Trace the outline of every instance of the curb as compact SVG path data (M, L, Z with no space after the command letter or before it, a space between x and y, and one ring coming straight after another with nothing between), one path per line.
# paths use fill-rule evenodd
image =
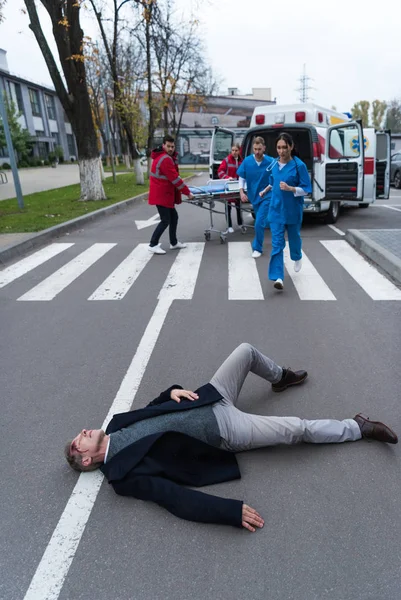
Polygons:
M7 246L0 250L0 265L3 265L18 256L36 248L57 237L80 228L86 224L100 219L100 218L108 216L139 202L148 200L148 191L133 197L99 209L66 222L54 226L37 233L33 233L30 237L22 241ZM196 176L196 175L183 178L183 181L189 180Z
M366 256L385 271L389 275L399 284L401 284L401 260L382 246L370 238L360 230L351 229L346 231L345 239L354 247Z

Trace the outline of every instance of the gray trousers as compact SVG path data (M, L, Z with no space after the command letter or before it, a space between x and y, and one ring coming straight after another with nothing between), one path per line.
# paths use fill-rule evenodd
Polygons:
M219 428L222 441L222 447L229 451L238 452L268 446L280 444L294 444L299 442L320 443L335 443L349 441L355 441L361 438L361 434L358 424L352 418L341 421L329 419L325 420L306 420L295 417L274 417L255 415L245 413L236 408L236 403L245 379L249 372L255 373L270 383L277 383L282 378L282 368L251 345L246 343L239 345L217 371L210 382L224 398L212 406Z

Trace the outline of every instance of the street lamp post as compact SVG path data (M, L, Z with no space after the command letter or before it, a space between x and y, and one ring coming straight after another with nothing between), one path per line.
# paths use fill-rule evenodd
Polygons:
M15 189L19 207L20 209L24 209L24 203L17 165L9 127L6 107L4 101L3 92L0 88L0 116L3 122L4 131L5 135L8 152L13 175Z

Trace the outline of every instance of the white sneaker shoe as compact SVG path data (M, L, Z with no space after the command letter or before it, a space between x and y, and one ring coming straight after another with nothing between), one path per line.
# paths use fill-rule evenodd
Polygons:
M158 254L161 255L166 254L166 251L161 247L161 243L157 245L152 247L153 246L148 246L149 253L150 252L154 254Z
M283 290L284 286L283 285L283 280L279 278L279 279L276 280L274 284L274 288L279 290Z
M170 249L183 249L187 247L187 244L183 243L182 243L178 241L176 245L171 245L170 243Z
M295 272L299 272L301 270L302 266L302 259L301 259L294 262L294 270Z
M229 233L234 233L234 229L231 227L229 227L228 230Z
M261 252L257 251L253 251L252 254L252 258L259 258L262 254Z

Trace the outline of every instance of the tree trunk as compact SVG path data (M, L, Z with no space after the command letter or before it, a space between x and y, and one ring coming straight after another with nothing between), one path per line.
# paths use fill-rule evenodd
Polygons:
M86 159L79 159L79 165L81 189L81 194L80 201L95 200L105 200L106 196L103 188L99 163L100 159L97 156L96 158Z
M99 163L101 176L101 180L104 181L105 179L105 174L102 160L103 159L99 158Z
M129 154L125 154L124 157L125 163L127 170L130 170L131 167Z
M136 184L139 185L144 185L144 175L141 164L139 158L133 160L134 172L135 170Z

